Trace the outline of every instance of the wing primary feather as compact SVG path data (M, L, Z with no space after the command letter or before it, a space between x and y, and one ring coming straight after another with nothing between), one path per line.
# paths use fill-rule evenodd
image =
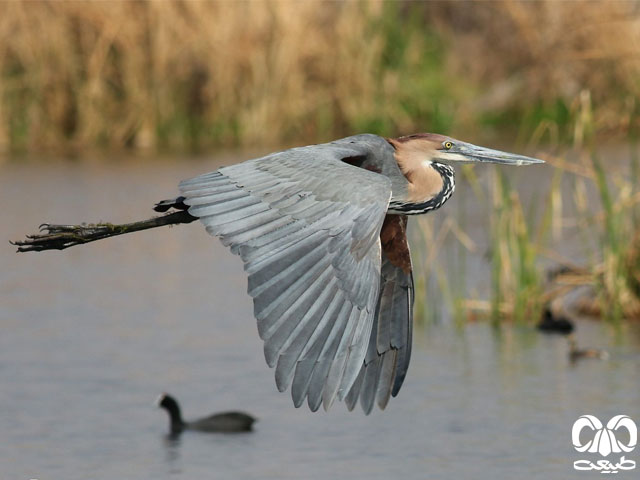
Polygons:
M289 323L293 323L293 328L287 324L282 325L278 330L268 341L280 344L279 349L280 354L277 361L276 372L276 381L279 391L284 391L289 385L294 373L294 368L302 350L315 329L317 328L320 321L330 305L330 300L337 292L337 283L333 277L329 283L317 298L316 302L312 304L302 318ZM289 318L295 317L297 312L293 312Z
M344 400L348 410L352 411L357 403L361 390L364 378L365 368L363 367L360 371L348 394L346 395Z
M383 410L385 409L388 403L394 383L394 375L396 371L398 352L397 350L388 350L381 358L382 362L380 367L377 391L375 396L377 401L378 407Z
M404 342L404 346L398 350L397 366L398 365L391 396L397 396L399 392L407 373L408 368L410 361L412 345L413 315L412 309L414 300L413 275L410 275L407 290L408 315L406 325L406 339Z
M342 320L338 327L334 326L331 330L327 339L324 344L318 357L308 389L308 402L309 408L316 412L323 400L326 390L326 384L330 369L334 360L340 344L347 333L350 321L354 310L358 310L350 302L344 301L339 317Z
M329 266L325 263L319 262L301 277L296 280L286 292L263 309L259 310L259 316L256 312L255 316L258 320L258 330L260 335L263 340L267 341L273 333L285 319L284 315L291 306L305 291L305 289L314 284L317 278L328 270ZM254 299L254 311L261 307Z
M362 317L362 311L358 308L354 308L351 313L347 326L339 345L327 377L323 395L323 406L325 410L329 409L336 397L339 389L342 383L350 351L350 346L356 331L358 324Z
M302 404L306 395L314 373L314 369L318 363L318 359L333 329L337 332L341 332L346 324L347 312L344 293L338 290L325 314L312 334L300 355L299 359L296 365L291 394L297 408Z
M395 282L386 282L382 288L379 304L379 311L377 316L386 319L386 321L376 322L376 345L375 352L380 354L391 348L391 326L392 324L396 325L396 320L392 316L394 313L393 305L394 299L394 290ZM390 304L391 308L387 308Z
M400 367L397 371L396 374L392 391L392 396L397 396L399 392L407 373L409 361L410 360L411 348L409 345L398 350L398 357L397 362Z
M378 386L381 357L379 355L370 363L365 368L363 384L360 394L360 401L362 409L367 415L371 412L374 402Z
M272 367L277 360L279 354L288 337L304 316L306 312L310 310L317 300L328 286L331 279L331 272L327 269L315 280L313 284L304 291L301 295L297 296L290 306L277 321L272 324L264 333L265 341L264 349L267 362Z
M248 275L248 294L255 298L259 297L261 303L270 303L266 298L278 296L295 281L299 272L304 272L324 257L326 257L326 251L323 247L327 242L317 235L310 236L306 245L301 245L287 255L280 254L274 259L279 263L263 263L261 268Z
M358 374L365 356L371 333L371 329L373 322L372 315L366 309L362 309L360 321L356 324L356 329L349 347L343 375L337 394L338 399L342 400L349 390Z

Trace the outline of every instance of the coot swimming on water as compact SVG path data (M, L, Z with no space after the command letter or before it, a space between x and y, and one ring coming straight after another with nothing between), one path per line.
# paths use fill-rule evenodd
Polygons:
M248 414L242 412L234 411L223 412L211 415L191 422L187 422L182 419L180 408L177 401L167 393L162 393L155 402L157 406L163 408L168 412L170 419L170 429L172 434L180 433L184 430L195 430L205 432L244 432L252 430L252 426L256 419Z
M569 352L569 358L572 363L585 358L593 358L602 360L606 360L609 358L609 354L606 350L594 348L578 348L577 343L573 335L568 336Z
M563 316L554 314L550 306L546 306L543 312L542 318L536 327L541 331L547 333L551 333L570 334L574 329L573 323L567 318Z

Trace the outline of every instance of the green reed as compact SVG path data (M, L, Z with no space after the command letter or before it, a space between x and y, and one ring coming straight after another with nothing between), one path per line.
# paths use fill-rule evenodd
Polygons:
M541 308L542 280L541 269L537 262L538 248L532 234L532 222L525 214L519 195L512 188L507 178L501 170L496 170L493 188L493 209L490 220L491 228L490 238L492 269L492 281L491 316L494 322L506 318L519 322L538 317Z
M592 179L597 191L601 209L597 218L591 222L597 243L599 261L589 266L596 294L596 302L593 309L606 319L617 322L623 318L637 317L640 313L640 302L638 284L638 268L640 260L637 223L638 213L637 161L634 153L630 161L630 175L626 178L622 175L612 179L612 175L608 175L597 155L591 153Z

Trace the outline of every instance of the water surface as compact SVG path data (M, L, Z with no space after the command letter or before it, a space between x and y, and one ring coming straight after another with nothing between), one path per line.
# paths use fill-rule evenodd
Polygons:
M485 324L471 324L459 330L448 320L416 329L411 367L401 392L384 411L367 416L336 403L329 413L295 409L288 394L277 393L272 371L265 364L240 261L196 224L126 235L60 252L17 254L6 243L0 251L0 479L66 479L259 478L263 479L368 478L546 479L586 478L571 467L580 457L571 446L570 429L577 417L588 412L604 420L623 412L640 423L640 330L636 325L613 328L599 322L579 321L577 335L580 344L607 348L611 360L569 363L566 342L562 337L544 336L527 327L506 327L496 330ZM148 218L152 203L175 194L178 180L213 169L215 164L195 161L178 164L96 165L0 165L0 191L3 240L21 238L43 222L126 221ZM151 404L163 390L172 393L181 401L186 419L225 409L244 409L260 419L253 434L215 435L186 432L178 442L166 439L167 416ZM640 463L640 450L631 457Z

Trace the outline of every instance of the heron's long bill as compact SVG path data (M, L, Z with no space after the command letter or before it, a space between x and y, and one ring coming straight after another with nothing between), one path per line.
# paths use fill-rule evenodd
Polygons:
M478 146L471 144L465 143L457 146L456 152L448 159L466 162L484 162L514 165L523 165L545 163L544 161L539 159L516 154Z

